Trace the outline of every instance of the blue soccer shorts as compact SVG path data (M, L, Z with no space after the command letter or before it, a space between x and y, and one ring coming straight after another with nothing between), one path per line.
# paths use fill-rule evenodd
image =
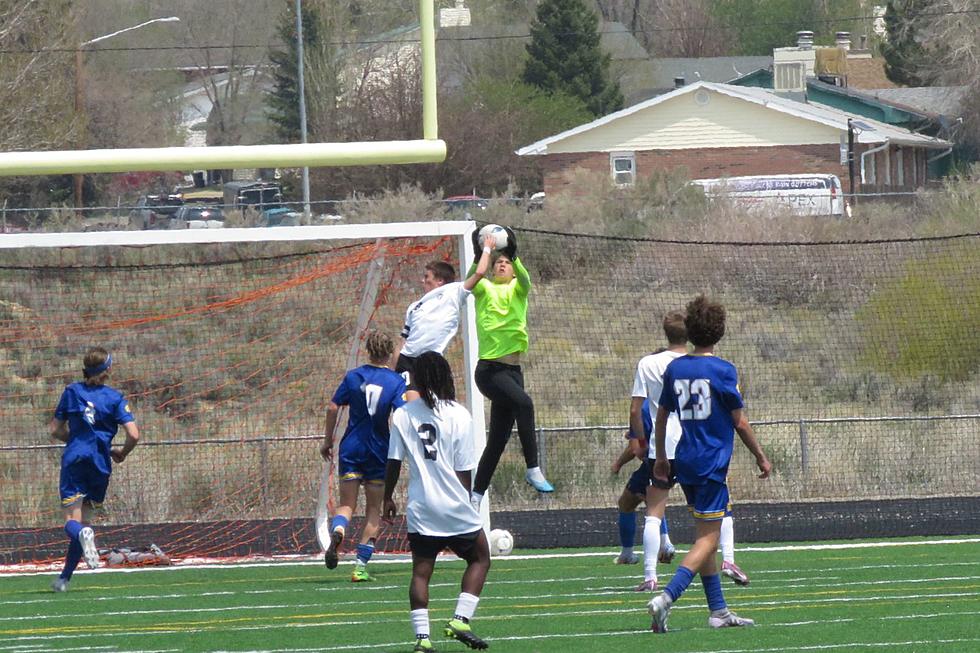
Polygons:
M695 519L707 521L720 520L724 518L726 513L730 514L730 499L727 484L714 481L707 481L702 485L690 485L681 483L681 487L685 495L689 510Z
M62 506L67 508L81 501L98 508L104 502L109 482L110 475L103 472L97 468L91 460L80 459L67 466L62 466L60 477L60 496Z
M645 459L640 467L632 473L626 485L626 489L629 493L641 497L645 497L647 488L650 484L650 465Z

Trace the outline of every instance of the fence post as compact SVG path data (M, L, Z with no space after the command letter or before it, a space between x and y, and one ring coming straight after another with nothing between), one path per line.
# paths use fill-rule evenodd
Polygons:
M262 504L265 504L267 500L269 484L268 453L268 446L266 438L263 437L259 442L260 468L260 499Z
M809 455L808 450L808 437L805 419L799 419L799 432L801 452L801 469L804 474L807 472Z

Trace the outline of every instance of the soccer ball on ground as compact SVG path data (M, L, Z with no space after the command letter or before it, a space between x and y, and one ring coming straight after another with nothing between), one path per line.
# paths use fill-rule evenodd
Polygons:
M489 224L480 229L479 235L479 241L481 248L484 244L485 238L488 234L493 236L495 240L495 249L501 250L507 247L508 243L508 236L507 232L502 226L495 224Z
M501 556L508 555L513 550L514 542L513 536L509 531L501 529L492 529L489 535L490 551L493 556Z

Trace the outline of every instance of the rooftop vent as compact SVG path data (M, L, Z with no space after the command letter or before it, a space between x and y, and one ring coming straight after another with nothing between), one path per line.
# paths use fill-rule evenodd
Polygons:
M814 41L813 31L803 30L797 32L797 46L802 49L812 49Z

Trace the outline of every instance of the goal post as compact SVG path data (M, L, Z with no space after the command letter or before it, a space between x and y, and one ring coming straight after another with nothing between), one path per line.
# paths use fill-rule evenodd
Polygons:
M375 328L397 339L408 305L420 297L424 265L434 259L452 263L463 276L473 259L472 220L211 230L13 234L0 238L0 352L11 373L0 384L0 426L7 435L0 449L0 465L10 483L4 500L5 528L19 541L33 541L23 555L36 563L63 555L55 478L61 449L43 431L63 386L80 379L79 364L87 347L101 345L113 352L117 363L110 383L127 395L144 436L139 453L115 469L106 504L110 511L102 530L106 545L125 545L129 537L148 538L176 556L214 557L315 552L314 519L322 468L317 452L327 403L352 361L364 363L363 334ZM485 445L484 403L472 376L479 357L472 296L463 307L459 334L447 351L461 400L473 415L473 435L479 453ZM381 534L378 550L405 551L404 524ZM210 535L227 523L241 536Z
M205 168L212 169L339 166L435 163L444 162L447 152L446 143L438 138L437 117L437 84L434 18L434 0L419 0L420 40L420 67L422 94L422 140L333 143L282 144L242 146L135 148L56 151L6 152L0 156L0 176L27 176L36 175L188 170Z

